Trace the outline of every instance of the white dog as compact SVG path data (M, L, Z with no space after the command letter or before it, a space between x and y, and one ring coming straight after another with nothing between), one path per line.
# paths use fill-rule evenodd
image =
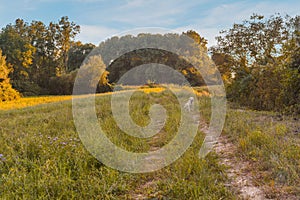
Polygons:
M184 106L184 109L188 111L188 113L189 111L190 113L193 108L194 98L192 97L190 97L187 102Z

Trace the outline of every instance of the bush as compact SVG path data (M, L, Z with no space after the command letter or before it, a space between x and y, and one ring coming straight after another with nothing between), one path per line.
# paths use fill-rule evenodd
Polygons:
M20 94L16 90L12 88L11 84L8 82L0 82L0 101L6 101L15 100L20 98Z
M18 91L24 96L30 96L47 95L48 93L48 91L46 89L42 88L37 84L33 82L29 81L25 81L17 80L18 81L14 81L12 85L13 85L14 88L18 88Z
M68 74L65 74L61 76L57 77L54 77L50 78L49 86L49 90L50 94L57 95L68 95L72 94L73 90L74 82L77 74L77 70L73 71Z
M54 77L50 78L49 86L49 90L50 94L55 95L69 95L73 94L73 90L74 84L78 71L79 70L75 70L71 72L58 77ZM112 91L112 89L110 85L109 84L101 85L99 84L98 83L96 92L101 93Z

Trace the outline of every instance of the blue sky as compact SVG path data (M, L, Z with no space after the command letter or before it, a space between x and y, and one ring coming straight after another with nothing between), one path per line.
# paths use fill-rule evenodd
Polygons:
M264 14L262 15L269 16L277 12L284 14L288 14L292 16L299 15L300 0L260 0L262 1L254 0L237 1L231 0L227 1L223 0L218 1L214 0L0 0L0 27L4 27L7 23L13 23L17 18L21 18L28 22L35 20L39 20L47 24L51 21L57 22L62 16L69 16L70 20L81 26L81 32L76 39L86 42L91 42L97 45L103 40L114 35L118 35L121 32L133 29L147 27L158 27L175 30L181 32L191 29L195 30L208 39L210 46L216 43L214 39L220 30L229 28L234 22L239 23L248 18L253 13Z

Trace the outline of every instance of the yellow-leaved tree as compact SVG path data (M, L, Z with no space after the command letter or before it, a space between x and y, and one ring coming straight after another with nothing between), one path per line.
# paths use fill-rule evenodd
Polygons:
M12 88L12 85L10 84L10 80L8 76L11 71L12 71L12 67L8 64L6 64L6 57L2 55L2 51L0 48L0 101L5 101L14 100L20 98L20 96L19 92Z

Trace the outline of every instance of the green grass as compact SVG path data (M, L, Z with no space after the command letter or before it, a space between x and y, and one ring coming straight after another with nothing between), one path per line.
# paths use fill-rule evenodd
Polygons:
M65 101L13 110L0 111L0 154L3 154L0 163L0 199L135 199L137 194L141 194L145 197L155 197L159 199L233 199L231 192L224 186L226 179L224 172L224 166L219 165L217 156L213 153L203 160L198 159L198 154L203 138L203 134L199 132L193 144L183 156L171 165L156 172L141 174L134 174L117 171L104 165L96 159L85 149L78 136L73 122L71 101ZM133 108L142 108L140 109L131 109L131 115L136 124L145 125L149 122L147 107L153 103L158 103L160 98L170 99L174 104L165 104L172 114L160 134L160 140L138 139L122 133L115 124L107 105L110 101L110 95L96 96L97 116L103 125L108 137L119 146L128 150L139 152L144 152L149 150L151 146L160 147L167 143L173 136L175 122L181 114L172 95L164 93L166 91L146 92L139 91L131 102ZM203 100L201 104L206 111L209 101Z
M198 132L191 146L177 161L162 169L151 173L135 174L121 172L105 166L91 155L80 141L73 122L71 101L61 101L37 106L0 111L0 166L0 199L137 199L139 194L146 198L167 199L237 199L234 193L224 186L227 181L225 166L219 164L219 158L213 151L204 159L199 159L198 154L204 137L204 133ZM299 134L294 134L292 127L296 127L298 122L288 117L281 121L276 120L276 113L229 109L223 133L228 135L232 142L238 146L238 158L250 160L254 167L249 168L257 184L268 188L268 195L272 197L281 191L295 195L299 194L300 154L300 142ZM139 139L125 134L117 126L110 111L109 104L111 98L110 94L96 96L96 112L99 120L109 139L117 145L129 151L140 152L148 152L152 147L160 148L170 141L174 136L179 124L180 111L176 100L173 95L166 90L159 90L155 88L134 93L130 103L130 114L135 123L141 126L147 125L150 120L148 115L150 105L157 103L163 104L168 111L169 117L164 127L159 134L159 138ZM210 117L210 99L206 95L198 97L201 115L208 121Z
M285 119L281 119L282 117L275 113L267 112L232 110L227 113L227 120L224 131L238 147L239 157L249 160L254 165L249 168L251 172L256 179L257 184L264 187L268 196L274 198L280 193L284 193L293 194L299 197L300 191L300 139L298 131L300 130L299 120L293 118L289 116L283 116Z

